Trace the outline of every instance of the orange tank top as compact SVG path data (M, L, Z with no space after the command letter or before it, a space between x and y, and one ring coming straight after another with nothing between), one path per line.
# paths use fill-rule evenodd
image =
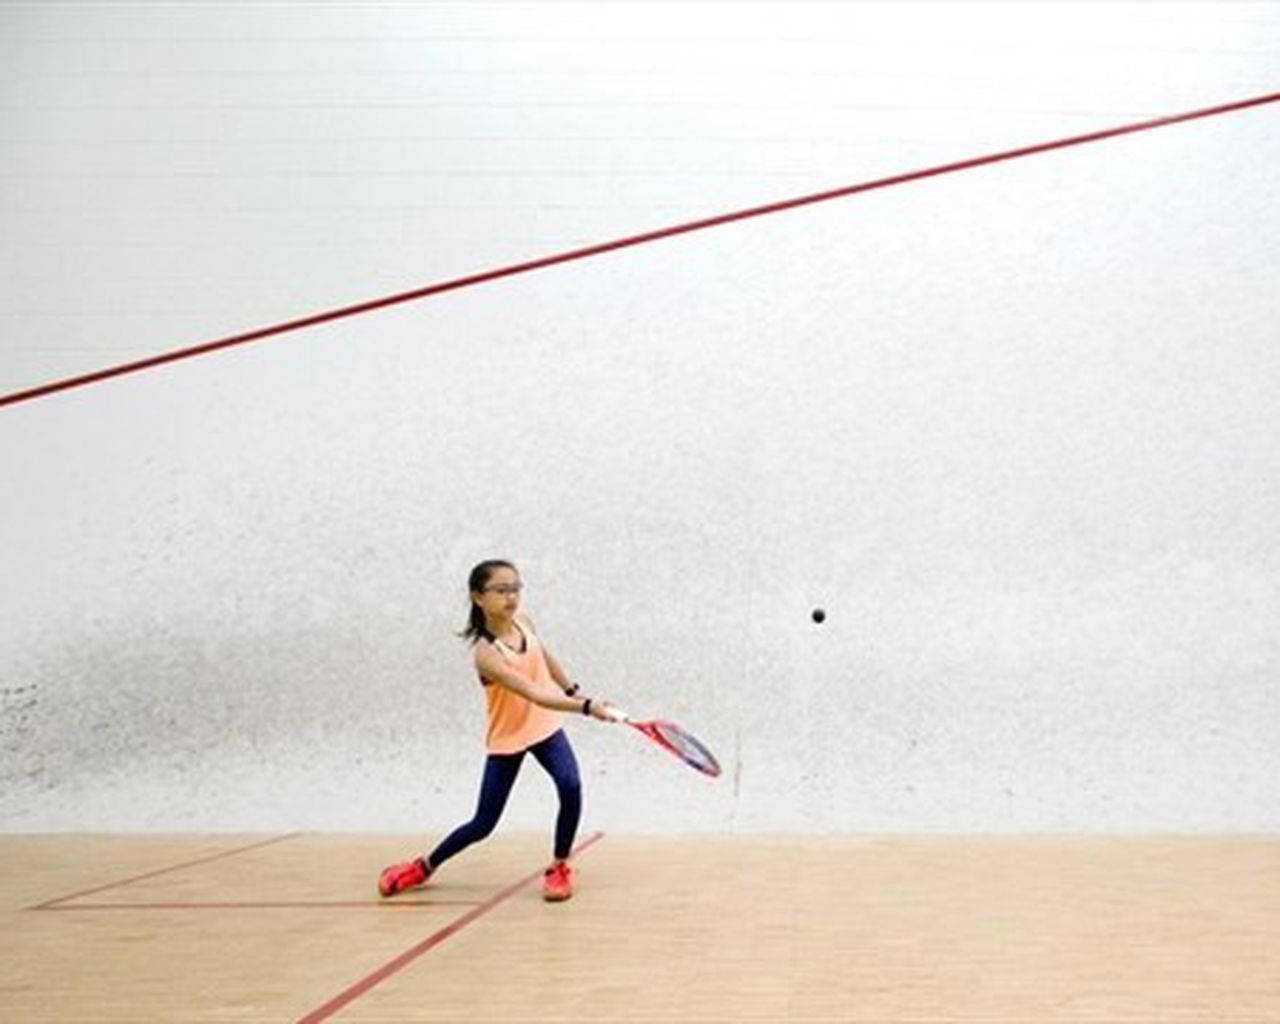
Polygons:
M481 677L487 701L487 731L486 744L489 754L508 754L520 752L548 738L562 727L562 713L536 704L509 688ZM537 683L554 685L544 653L535 635L528 625L517 622L516 626L525 639L524 651L517 651L500 641L493 641L495 648L514 670Z

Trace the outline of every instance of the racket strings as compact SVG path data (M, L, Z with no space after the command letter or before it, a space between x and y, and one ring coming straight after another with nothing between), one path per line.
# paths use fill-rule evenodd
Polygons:
M695 738L672 723L661 722L655 724L655 729L668 744L684 759L691 765L708 774L718 774L720 769L715 757Z

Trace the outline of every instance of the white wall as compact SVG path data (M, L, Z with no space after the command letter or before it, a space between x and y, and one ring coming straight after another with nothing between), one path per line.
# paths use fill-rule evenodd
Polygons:
M469 814L480 770L481 699L459 642L469 565L497 553L524 567L529 606L553 647L592 691L690 724L722 755L727 776L709 784L616 728L570 723L588 781L587 825L630 830L1253 830L1280 826L1278 581L1280 320L1279 107L1272 106L880 191L562 266L0 410L4 586L0 598L0 825L6 828L362 828L440 831ZM1280 5L586 7L474 5L0 7L2 392L464 273L808 191L1276 90ZM532 764L507 814L509 826L545 825L554 801Z

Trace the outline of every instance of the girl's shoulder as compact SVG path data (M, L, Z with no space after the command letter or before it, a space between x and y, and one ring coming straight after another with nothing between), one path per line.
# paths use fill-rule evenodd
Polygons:
M472 659L478 665L482 660L486 660L494 655L500 655L500 646L496 639L487 631L476 637L471 649Z
M497 663L506 661L500 649L489 639L485 637L479 637L472 650L472 659L473 667L482 686L490 686L492 681L490 677L496 669Z

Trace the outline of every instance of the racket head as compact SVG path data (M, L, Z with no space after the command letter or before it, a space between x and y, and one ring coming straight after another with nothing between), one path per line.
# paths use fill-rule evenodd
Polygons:
M655 741L695 769L711 777L718 777L721 773L721 768L717 760L707 747L685 729L672 722L664 720L654 720L643 724L644 729Z

